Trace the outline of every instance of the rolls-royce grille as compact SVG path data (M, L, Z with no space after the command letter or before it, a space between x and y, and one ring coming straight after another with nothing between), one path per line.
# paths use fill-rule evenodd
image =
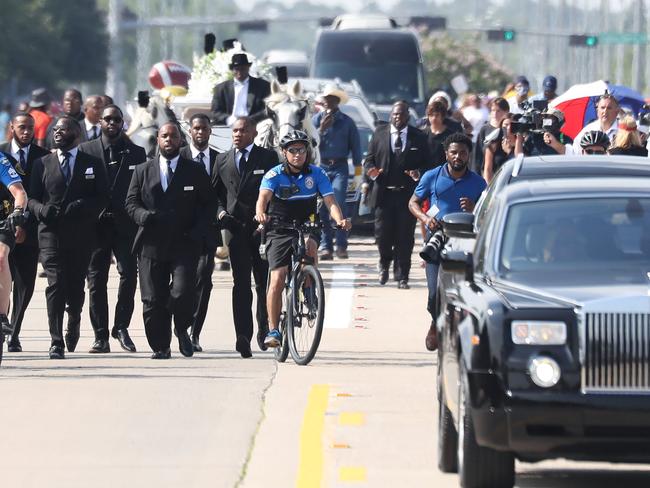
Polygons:
M584 358L582 374L582 383L584 391L650 391L650 314L636 313L586 313L583 346Z

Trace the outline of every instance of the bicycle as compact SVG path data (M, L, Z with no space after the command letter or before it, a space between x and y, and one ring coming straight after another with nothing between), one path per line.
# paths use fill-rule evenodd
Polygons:
M322 225L312 222L305 222L295 221L291 224L273 224L274 229L293 232L291 262L285 283L285 290L282 297L282 306L279 323L279 330L282 336L282 344L273 350L277 362L286 362L289 352L297 365L307 365L315 356L322 336L325 302L323 281L319 271L314 265L314 259L306 255L305 237L309 232L320 231ZM265 259L265 234L262 228L260 253ZM268 282L270 283L270 269Z

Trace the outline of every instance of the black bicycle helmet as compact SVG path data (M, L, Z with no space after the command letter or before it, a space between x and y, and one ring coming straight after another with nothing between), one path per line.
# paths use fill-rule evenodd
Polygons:
M308 135L304 131L298 130L292 130L283 137L280 142L280 146L283 150L290 145L297 142L303 142L308 148L310 144L310 139Z
M610 144L607 134L602 131L594 130L585 133L582 137L580 143L580 147L585 148L591 146L600 146L604 148L608 148Z

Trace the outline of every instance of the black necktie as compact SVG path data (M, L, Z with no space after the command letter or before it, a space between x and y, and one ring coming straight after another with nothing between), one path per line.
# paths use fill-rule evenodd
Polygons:
M239 171L240 175L243 175L246 170L247 158L246 160L247 150L245 149L241 149L240 151L241 157L240 155L239 166Z
M203 152L199 152L196 158L197 162L201 165L203 169L207 171L206 167L204 163L205 155Z
M397 137L394 144L394 152L396 157L400 157L402 150L402 146L401 131L397 132Z
M167 160L167 172L166 176L167 182L167 187L168 189L171 184L174 172L171 166L172 162L171 160Z
M98 131L97 126L93 126L92 129L92 135L91 139L95 140L98 136Z
M26 166L25 153L23 149L19 149L18 153L19 155L19 162L17 168L16 168L19 174L24 175L26 174Z
M63 154L63 159L61 163L61 169L67 186L70 182L71 178L70 164L69 163L71 155L68 151Z

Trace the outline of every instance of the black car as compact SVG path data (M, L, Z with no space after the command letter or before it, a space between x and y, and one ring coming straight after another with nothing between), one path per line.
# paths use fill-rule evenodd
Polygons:
M525 179L505 186L492 197L477 232L473 252L444 249L441 255L441 268L460 277L445 291L447 302L440 314L438 383L439 399L439 467L446 472L459 472L462 487L511 487L514 482L514 460L535 461L553 458L631 462L650 462L650 242L650 187L646 178L602 177ZM470 237L475 230L471 214L451 214L444 218L444 231L452 237Z

